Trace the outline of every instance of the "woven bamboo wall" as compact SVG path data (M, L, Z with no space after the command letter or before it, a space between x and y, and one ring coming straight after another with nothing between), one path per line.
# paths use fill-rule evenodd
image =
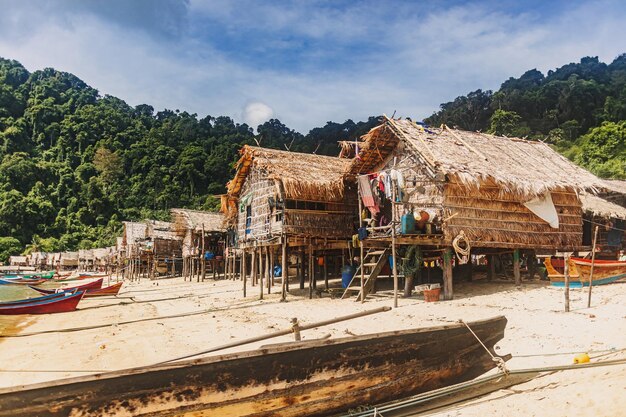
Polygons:
M253 168L248 175L242 187L240 195L240 199L244 198L249 195L251 195L249 202L252 212L250 227L246 228L246 211L237 206L237 232L239 237L239 241L252 240L265 240L272 234L280 234L282 223L277 221L268 202L268 198L276 196L277 192L275 181L268 179L266 174L261 170L257 168Z
M444 207L447 220L444 224L444 232L449 243L463 230L474 247L480 247L533 249L537 248L556 249L576 248L582 246L582 210L579 198L573 191L563 189L552 193L552 199L559 216L559 229L554 229L524 206L521 202L523 198L506 191L494 184L482 184L480 189L471 189L460 185L452 179L444 188Z

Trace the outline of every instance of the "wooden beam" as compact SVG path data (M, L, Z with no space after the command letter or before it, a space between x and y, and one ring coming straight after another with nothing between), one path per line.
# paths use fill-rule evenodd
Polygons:
M443 268L444 300L453 300L453 284L452 261L452 251L449 247L443 254Z

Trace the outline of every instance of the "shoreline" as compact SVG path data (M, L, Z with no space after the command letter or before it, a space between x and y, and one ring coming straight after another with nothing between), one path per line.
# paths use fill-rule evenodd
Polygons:
M0 354L5 359L0 374L0 388L153 364L235 341L290 328L291 317L297 317L302 325L393 304L393 291L379 291L363 303L327 297L308 299L308 290L292 290L286 302L280 302L279 288L273 288L274 294L264 294L264 300L258 300L258 286L248 291L249 296L243 299L240 281L223 280L198 282L183 281L180 277L165 280L126 282L118 297L93 298L82 300L78 311L37 317L16 329L17 337L0 337ZM399 307L390 311L302 332L302 340L321 338L329 334L334 338L456 322L460 319L471 321L505 314L508 320L505 337L496 347L496 353L514 355L506 365L511 369L570 364L577 353L626 349L626 282L595 287L591 309L586 309L587 289L570 289L571 312L563 313L563 290L539 281L526 281L519 290L509 281L478 281L455 283L455 300L426 303L420 296L399 299ZM251 350L263 345L292 341L294 336L289 335L215 352L208 356ZM601 378L588 387L596 396L615 393L603 386ZM484 406L469 406L459 410L459 415L481 415ZM626 408L626 394L610 399ZM622 370L603 370L619 380ZM496 403L509 401L505 398L489 400ZM626 357L626 352L614 352L617 357ZM594 405L589 405L588 414L593 414ZM79 331L72 328L97 326ZM554 404L555 415L560 415L558 406Z

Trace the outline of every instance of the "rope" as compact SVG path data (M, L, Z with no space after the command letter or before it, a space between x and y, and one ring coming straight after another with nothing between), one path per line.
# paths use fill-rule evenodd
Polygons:
M460 323L463 323L476 339L485 350L491 357L500 371L505 375L509 374L505 361L501 358L493 355L491 352L484 344L481 340L470 327L467 323L462 320L459 320Z
M453 239L452 244L460 264L464 264L468 263L470 256L471 247L468 239L463 230L461 230L457 236ZM462 247L460 244L461 241L465 243Z

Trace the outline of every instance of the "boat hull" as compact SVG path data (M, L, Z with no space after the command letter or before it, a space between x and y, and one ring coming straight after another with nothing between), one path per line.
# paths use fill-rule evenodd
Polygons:
M0 389L0 416L24 415L51 416L158 416L283 417L322 416L396 399L471 379L494 367L491 357L463 324L393 332L330 340L272 345L257 350L194 360L50 382L12 389ZM492 353L495 343L503 337L507 319L499 317L469 324Z
M37 285L45 282L47 280L41 279L39 280L35 279L15 278L13 279L0 279L0 285Z
M118 294L121 288L123 283L119 282L121 283L114 284L104 288L96 289L87 289L86 292L85 297L89 298L91 297L110 296L114 296Z
M83 292L77 292L77 293L47 300L25 304L0 306L0 315L40 314L45 314L67 312L76 310L77 305L82 298L84 294Z
M17 300L10 301L0 302L0 306L21 305L26 304L30 304L32 303L45 301L57 298L65 297L67 295L63 292L51 294L33 298Z
M57 292L76 291L82 291L100 289L102 285L103 280L102 278L97 280L83 285L72 287L61 288L51 289L46 289L32 286L28 286L32 289L40 293L45 294L53 294Z
M594 286L608 284L626 279L626 262L618 261L596 260L594 262L593 280L592 282ZM591 274L591 260L580 258L570 258L569 266L570 276L569 286L573 288L577 288L588 287ZM559 287L563 287L565 284L564 276L556 271L551 274L548 268L551 285Z

